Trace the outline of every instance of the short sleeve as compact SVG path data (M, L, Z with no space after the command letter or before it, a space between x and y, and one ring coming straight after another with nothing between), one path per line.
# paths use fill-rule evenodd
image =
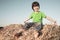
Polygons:
M42 11L42 18L46 18L46 16Z

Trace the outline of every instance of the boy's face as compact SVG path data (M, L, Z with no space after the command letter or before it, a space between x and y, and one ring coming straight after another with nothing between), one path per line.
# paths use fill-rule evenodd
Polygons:
M33 11L38 12L39 11L39 7L37 6L36 6L32 8L35 10Z

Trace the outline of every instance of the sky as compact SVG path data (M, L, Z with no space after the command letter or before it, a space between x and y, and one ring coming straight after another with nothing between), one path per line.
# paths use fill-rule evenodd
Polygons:
M32 2L37 1L39 2L40 6L40 11L44 12L47 16L49 16L55 20L56 20L59 25L60 23L60 0L0 0L0 26L3 26L11 24L23 24L25 19L28 18L28 17L32 12L33 11L31 7L32 3ZM51 22L46 19L43 19L43 23L46 24L46 23L50 23ZM31 20L30 19L30 21L31 21Z

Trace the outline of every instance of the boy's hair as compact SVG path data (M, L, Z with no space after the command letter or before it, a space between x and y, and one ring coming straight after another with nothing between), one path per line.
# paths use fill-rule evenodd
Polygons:
M36 1L32 3L32 8L34 11L33 7L38 6L40 9L40 6L38 2Z

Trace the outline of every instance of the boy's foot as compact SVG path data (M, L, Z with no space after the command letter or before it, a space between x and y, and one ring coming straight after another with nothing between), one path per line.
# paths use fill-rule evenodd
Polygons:
M34 30L34 37L36 38L40 36L41 34L42 36L42 32L40 31L39 31Z
M22 37L22 32L18 32L20 33L16 33L14 36L14 40L17 40L21 35Z
M35 29L34 32L34 37L37 38L39 34Z
M22 36L22 32L20 32L14 35L18 38L21 36Z
M39 32L38 33L38 37L43 34L42 33L41 31Z

